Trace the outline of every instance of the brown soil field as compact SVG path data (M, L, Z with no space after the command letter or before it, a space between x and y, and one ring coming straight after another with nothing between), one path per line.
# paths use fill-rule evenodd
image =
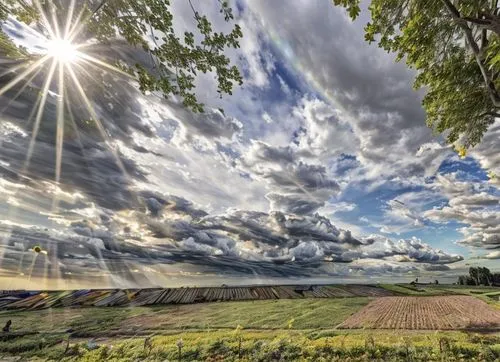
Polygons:
M412 329L435 330L474 329L496 330L500 328L500 310L493 309L486 303L476 298L469 296L433 296L431 297L382 297L376 299L350 317L337 327L339 328L354 329Z

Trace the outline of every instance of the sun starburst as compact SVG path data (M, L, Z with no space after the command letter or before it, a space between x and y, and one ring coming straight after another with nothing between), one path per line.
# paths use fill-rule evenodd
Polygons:
M101 121L79 78L79 73L88 65L107 71L116 72L123 76L131 77L128 74L102 59L98 59L88 53L92 47L93 41L82 41L80 34L90 19L84 15L84 9L75 15L75 0L71 0L66 11L66 20L64 25L60 26L55 9L51 9L49 16L44 9L50 9L50 4L43 6L39 0L34 0L33 3L38 12L42 30L38 31L34 28L29 28L30 33L35 34L38 39L42 39L41 52L34 54L22 63L17 62L5 72L0 74L0 79L8 74L12 78L7 83L0 87L0 96L14 90L16 86L22 85L13 96L9 96L10 102L0 110L0 114L11 106L18 97L42 75L44 78L37 99L29 116L28 122L33 124L30 140L22 173L28 172L42 122L54 122L56 131L55 138L56 154L54 178L55 185L58 189L61 179L62 157L64 137L64 125L66 119L72 123L74 130L78 132L71 106L74 99L69 100L69 93L79 97L78 103L85 107L87 114L95 123L104 143L108 146L114 156L117 165L126 178L128 176L119 156ZM51 120L44 118L48 98L56 96L56 118ZM57 193L54 193L51 213L57 212L58 208ZM16 213L18 209L10 209L9 217ZM50 258L57 258L57 251L52 251ZM33 264L28 275L31 277ZM54 270L56 278L59 271ZM51 262L50 265L59 265Z
M52 9L50 18L46 13L39 0L35 0L34 4L39 13L43 33L31 28L30 32L35 33L39 39L43 39L42 54L10 69L10 73L14 73L15 77L0 89L0 96L12 89L21 82L26 81L25 85L11 98L11 102L17 98L39 73L45 74L45 80L30 116L30 121L34 118L31 140L27 151L24 172L28 170L40 127L44 114L48 96L51 92L57 96L57 115L55 120L57 132L56 137L56 154L55 181L56 185L60 183L62 153L64 134L64 119L71 118L71 108L67 107L68 101L65 96L67 87L76 90L89 115L96 123L103 140L113 151L117 164L124 174L126 173L118 155L112 146L108 136L95 111L91 101L85 93L78 76L78 71L81 67L73 67L77 64L81 65L88 64L109 71L113 71L128 76L127 74L116 67L83 51L82 48L89 48L88 44L77 43L80 33L89 19L82 15L83 9L75 17L75 0L71 1L67 10L66 22L63 27L59 25L54 9ZM70 80L71 84L65 84L66 77ZM57 199L53 206L57 208ZM10 103L2 110L9 107ZM6 74L0 74L1 77Z
M72 43L68 39L60 38L56 38L48 41L47 46L47 54L59 62L64 63L72 63L78 59L78 53L77 46Z

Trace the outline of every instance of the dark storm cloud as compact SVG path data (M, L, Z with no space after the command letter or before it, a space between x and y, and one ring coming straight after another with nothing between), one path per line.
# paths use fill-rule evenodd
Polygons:
M251 167L256 167L260 163L280 164L284 164L293 163L295 159L293 154L293 150L289 147L280 147L270 145L264 142L258 141L253 141L252 146L247 156L243 161L244 165Z
M339 186L336 181L328 178L325 167L317 165L311 165L300 162L298 164L285 166L282 172L277 171L263 174L265 178L270 179L277 185L285 189L298 189L299 192L302 188L310 192L321 190L327 190L331 192L339 191Z
M166 103L176 119L180 120L183 126L187 128L186 136L189 140L194 134L212 139L230 139L241 132L243 126L237 119L224 115L220 110L210 109L211 108L206 109L204 113L194 113L188 110L180 103L172 101L166 101Z
M282 230L277 224L275 228L270 228L268 225L275 222L275 218L264 212L246 211L239 210L229 213L207 217L202 222L203 228L211 230L220 230L226 233L230 233L236 236L241 240L268 244L274 246L284 246L288 242L287 237L283 235Z
M153 216L159 216L164 208L165 209L175 212L180 213L191 216L195 218L199 218L208 215L205 211L195 208L193 204L189 201L183 198L172 195L164 195L157 193L149 191L143 191L139 194L145 201L147 208Z
M329 177L324 166L306 163L300 160L300 156L290 147L273 146L259 141L254 141L250 149L239 160L243 169L251 175L267 181L272 191L266 197L271 203L271 209L289 213L304 214L311 214L324 205L325 201L332 196L339 192L340 188L337 182Z
M258 213L247 211L237 211L223 215L214 217L207 217L202 222L202 226L214 229L218 229L238 235L241 240L248 240L274 246L294 246L303 241L312 240L320 240L328 242L348 243L354 245L360 245L362 242L352 237L349 231L341 230L332 225L329 219L316 214L311 216L301 216L279 212L265 213Z
M168 221L166 217L164 222L149 221L149 226L156 237L174 239L181 248L211 255L223 255L240 259L258 258L276 263L289 262L305 263L310 266L326 260L344 262L350 262L357 259L391 259L395 258L399 261L436 264L452 263L464 259L458 255L453 255L433 248L418 239L411 239L394 241L390 239L377 236L361 239L353 237L350 231L340 229L334 226L329 219L319 215L300 215L278 212L262 213L239 210L216 216L207 216L194 223L181 220ZM242 252L241 243L251 242L250 254L246 251Z
M126 158L122 155L118 156L121 163L126 173L123 172L114 155L106 146L95 143L89 143L79 144L74 141L67 141L64 146L61 167L61 185L84 193L104 207L115 209L127 208L132 207L136 204L134 195L129 189L132 180L145 180L145 175L140 171L132 160ZM29 147L29 138L16 135L3 136L0 145L0 159L9 165L0 169L2 176L12 180L22 180L25 176L37 180L54 180L56 164L56 151L53 138L41 136L37 139L28 169L24 173L18 174L23 170L26 160L26 154Z
M320 207L324 206L324 202L320 202L313 200L309 200L305 199L303 195L286 194L270 193L265 196L270 202L270 209L280 211L301 215L315 213Z
M450 270L450 267L446 265L432 264L425 266L425 270L428 271L446 271Z
M265 261L247 260L224 255L212 256L196 250L180 250L167 246L158 245L146 247L142 247L117 240L103 242L99 239L82 237L72 234L65 234L57 235L50 231L35 227L27 228L19 227L7 228L0 226L0 234L6 242L1 248L3 255L0 267L4 275L9 275L13 277L26 276L30 272L30 277L67 278L80 278L87 281L102 273L133 284L143 280L142 286L154 286L134 269L141 265L148 266L171 264L193 265L198 270L222 275L233 276L264 275L268 277L297 277L311 276L315 274L314 268L306 269L302 266L295 265L282 265L278 267L273 263ZM47 254L37 254L29 249L36 245L40 246Z

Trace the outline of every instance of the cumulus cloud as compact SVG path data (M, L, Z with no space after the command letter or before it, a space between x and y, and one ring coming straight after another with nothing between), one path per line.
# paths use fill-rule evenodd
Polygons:
M324 205L325 201L339 192L340 188L338 183L328 175L326 168L320 165L302 162L296 151L289 146L282 147L270 145L260 141L254 141L249 149L239 161L242 168L251 175L266 182L272 191L265 196L271 203L271 209L300 214L311 214Z
M448 175L438 176L436 180L436 187L442 191L448 198L448 205L441 207L436 207L424 212L423 216L434 222L442 223L446 223L450 221L457 221L468 226L462 230L464 238L458 242L464 245L476 247L495 248L500 247L500 197L496 194L483 191L488 188L481 182L467 182L457 180L457 173Z
M490 126L480 143L471 150L470 155L479 161L482 167L498 177L493 177L490 181L493 185L500 186L500 169L499 143L498 140L500 136L500 120L497 118L494 124Z
M483 258L488 259L500 259L500 251L493 251L483 256Z
M342 154L352 154L356 153L359 146L359 140L354 133L352 129L342 116L339 111L326 103L317 99L302 99L299 105L294 109L293 114L302 121L302 127L295 137L294 142L300 155L307 158L313 158L323 160L328 157L332 157Z

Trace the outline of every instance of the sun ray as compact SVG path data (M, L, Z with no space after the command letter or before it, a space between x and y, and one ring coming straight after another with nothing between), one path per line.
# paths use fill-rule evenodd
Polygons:
M42 90L42 94L38 108L31 138L24 167L24 172L28 169L31 158L38 133L42 116L43 116L46 100L48 95L48 91L54 75L57 64L57 60L53 60L46 80Z
M69 115L69 120L71 123L76 136L77 142L80 149L87 165L88 167L88 160L87 156L80 134L79 130L74 118L69 101L69 97L65 97L65 101L68 115ZM89 166L88 171L92 179L96 181L95 176L90 167Z
M81 19L83 15L85 9L86 8L82 7L73 24L67 35L66 39L68 39L68 41L73 42L74 40L78 35L83 27L85 22L82 22Z
M40 66L47 61L50 57L49 55L45 55L34 63L27 69L11 81L4 86L4 87L0 89L0 96L2 95L13 87L21 81L31 73L38 67Z
M48 20L44 11L41 2L40 4L40 0L34 0L34 3L38 11L46 29L49 33L49 36L53 39L57 38L56 37L56 35L53 30L49 21Z
M36 76L39 75L42 70L41 66L26 82L23 86L14 96L10 98L8 103L0 110L0 114L4 113L11 105L25 90L31 83Z
M66 22L64 29L63 37L64 39L68 39L70 28L73 16L75 4L75 0L71 0L70 5L68 11ZM82 9L84 8L83 6Z
M15 66L11 67L10 67L5 71L1 73L0 74L0 78L10 73L14 73L18 71L19 69L24 68L30 65L30 63L28 62L19 62L19 60L15 61L4 61L0 60L0 64L5 64L16 63L20 63Z
M91 74L89 70L85 67L84 67L80 64L74 64L79 68L77 69L79 74L84 76L91 81L95 80L95 75ZM88 64L89 65L94 69L102 71L103 69L98 66L98 65L91 63L87 62L83 63L86 65ZM118 96L113 94L109 94L110 99L119 102Z
M58 62L58 88L57 111L57 116L56 123L57 121L56 142L56 160L55 177L56 187L59 187L61 171L61 166L63 146L64 128L64 65L62 62ZM58 207L58 202L57 193L55 193L54 196L52 208L52 212L56 211Z
M94 57L89 55L82 52L79 52L79 58L81 58L90 62L92 62L100 66L118 73L125 76L129 78L133 78L130 74L114 66L100 60Z
M61 37L59 26L55 9L53 7L51 10L52 19L53 25L52 23L54 34L55 32L55 38L60 39Z
M32 261L29 268L28 277L28 283L31 279L31 278L35 264L36 260L38 254L35 253L33 256Z
M108 146L115 158L116 163L124 175L128 178L128 174L119 156L116 151L111 144L108 136L104 128L92 106L81 85L78 79L70 65L65 65L68 72L74 83L75 87L79 93L90 115L95 122L100 133L104 141Z

